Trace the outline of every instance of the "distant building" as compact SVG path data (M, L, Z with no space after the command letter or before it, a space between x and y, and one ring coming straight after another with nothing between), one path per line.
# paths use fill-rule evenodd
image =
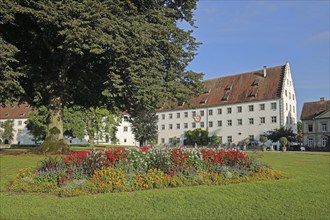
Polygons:
M305 146L316 147L324 147L329 144L330 130L330 100L324 100L326 99L321 97L319 101L312 102L308 102L304 103L300 119L302 120L303 143Z
M31 108L28 104L24 103L20 104L16 103L12 103L14 104L6 106L5 108L0 105L0 123L2 123L6 121L7 120L13 120L14 124L14 136L13 140L8 140L1 137L0 138L0 143L7 144L31 144L35 143L31 140L31 136L28 133L25 122L27 121Z
M292 128L294 133L297 133L296 97L289 64L287 62L285 65L267 68L240 74L202 81L207 91L187 102L169 109L161 109L157 112L158 118L158 144L163 145L169 145L174 142L173 138L176 138L183 145L185 131L198 128L207 129L210 135L216 135L221 137L223 143L237 143L247 138L252 142L259 141L260 135L267 131L282 127Z

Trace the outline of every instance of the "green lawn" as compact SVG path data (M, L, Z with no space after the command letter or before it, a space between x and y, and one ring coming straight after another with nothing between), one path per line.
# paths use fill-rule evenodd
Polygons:
M69 198L60 198L50 195L38 194L17 194L5 191L5 184L12 179L20 168L34 166L36 162L44 157L30 154L12 155L7 155L0 152L0 163L1 167L0 180L0 219L127 219L330 219L330 171L330 153L294 152L263 152L261 160L269 164L274 168L285 172L289 178L276 181L251 183L244 183L235 185L219 186L203 186L176 188L125 193L102 194Z

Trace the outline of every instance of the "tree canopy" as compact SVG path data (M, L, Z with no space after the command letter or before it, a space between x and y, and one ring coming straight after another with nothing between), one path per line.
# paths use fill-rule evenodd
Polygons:
M153 141L157 139L158 131L157 126L158 118L155 112L147 111L138 111L131 115L130 121L132 125L132 132L135 136L135 139L139 141L139 145L141 146L149 142Z
M266 133L263 135L273 142L281 141L280 140L281 137L286 137L286 138L289 142L293 142L297 140L297 135L292 132L294 131L290 128L286 128L282 126L278 129L273 130Z
M109 110L116 109L131 112L136 106L151 109L159 107L168 101L181 102L200 91L202 75L186 70L187 65L194 57L198 44L192 35L192 31L188 31L178 28L177 21L183 21L193 25L193 11L196 6L196 0L74 0L70 1L18 0L2 0L0 4L0 83L1 101L4 105L9 100L19 99L27 101L33 106L45 105L48 109L50 115L48 123L48 135L56 134L57 139L63 138L63 107L77 105L85 107L106 106Z

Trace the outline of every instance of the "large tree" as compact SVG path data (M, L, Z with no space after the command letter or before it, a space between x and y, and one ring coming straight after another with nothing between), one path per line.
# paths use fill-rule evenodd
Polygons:
M25 122L29 131L30 135L32 135L32 138L35 143L39 142L37 141L42 141L45 139L47 127L46 124L47 124L48 112L46 107L44 106L42 106L36 109L35 109L29 113L29 117L27 121Z
M0 62L1 80L6 81L1 91L1 103L18 99L27 101L33 106L47 105L49 115L46 142L52 144L60 143L63 138L63 112L64 106L80 105L87 108L95 106L107 106L110 110L115 109L124 110L130 112L137 106L142 106L147 109L152 109L170 102L181 102L199 91L201 87L200 80L202 75L186 70L187 65L194 57L197 44L190 31L181 30L176 24L181 21L187 22L193 26L193 11L196 6L196 0L73 0L67 1L37 0L1 0L0 5Z

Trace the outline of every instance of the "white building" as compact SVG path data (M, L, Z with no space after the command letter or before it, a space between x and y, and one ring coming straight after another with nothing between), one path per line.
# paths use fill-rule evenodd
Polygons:
M287 63L282 66L272 67L240 74L234 75L203 81L206 91L199 96L194 98L188 102L170 109L161 109L157 113L159 119L158 124L159 135L158 136L158 144L163 145L170 145L174 138L180 138L180 144L183 144L185 131L192 130L197 128L208 129L210 137L214 134L221 137L223 143L237 143L248 137L252 141L259 141L260 135L267 131L275 129L284 126L293 129L295 134L297 130L296 98L289 64Z
M27 121L29 112L31 111L31 109L29 105L25 103L20 104L16 103L12 104L14 105L10 105L5 108L4 109L1 105L0 108L0 123L2 123L6 121L7 120L13 120L14 126L13 125L14 133L13 140L4 139L0 136L0 144L31 144L35 143L31 140L31 136L28 133L25 122Z

